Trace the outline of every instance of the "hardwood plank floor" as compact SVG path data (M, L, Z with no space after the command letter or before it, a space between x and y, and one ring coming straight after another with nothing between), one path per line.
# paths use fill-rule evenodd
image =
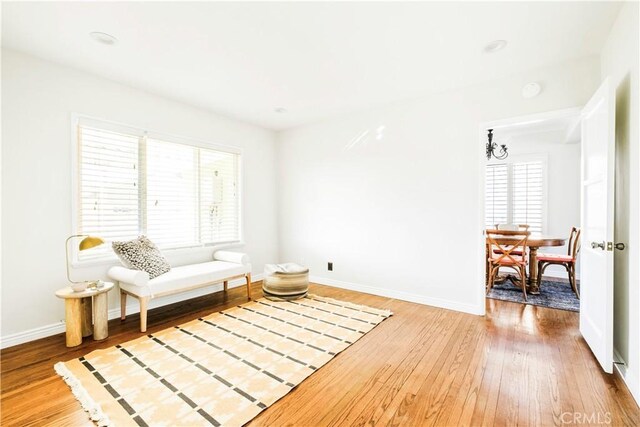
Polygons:
M640 425L640 410L619 377L602 373L578 331L578 313L487 299L487 316L481 317L319 285L312 285L311 293L392 310L394 314L253 420L250 426L382 425L386 426L461 425L552 425L581 424ZM2 350L1 418L3 426L51 425L84 426L92 425L64 382L53 371L53 363L75 358L99 348L105 348L140 336L138 315L130 315L124 323L117 319L109 322L110 337L101 343L88 339L79 347L66 349L62 334ZM225 296L222 292L149 311L149 334L244 302L244 288L235 288ZM262 296L259 285L253 286L253 297Z

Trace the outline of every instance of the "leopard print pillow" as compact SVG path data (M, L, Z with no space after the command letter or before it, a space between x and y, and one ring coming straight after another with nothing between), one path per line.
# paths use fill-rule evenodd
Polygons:
M157 277L171 270L171 268L169 264L155 244L145 236L141 235L136 239L130 241L118 242L112 242L112 248L123 264L128 268L145 271L149 274L150 279Z

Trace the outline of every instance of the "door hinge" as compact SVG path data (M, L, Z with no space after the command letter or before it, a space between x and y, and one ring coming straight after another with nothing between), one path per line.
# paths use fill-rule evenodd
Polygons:
M607 251L613 251L613 242L607 242Z

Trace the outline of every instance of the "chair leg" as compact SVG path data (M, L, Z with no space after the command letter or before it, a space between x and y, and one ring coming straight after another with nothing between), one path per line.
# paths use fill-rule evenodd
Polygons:
M538 283L540 287L542 281L542 277L547 268L554 264L547 262L542 262L539 269L539 279Z
M577 288L576 279L576 277L575 264L571 264L569 267L569 278L572 289L576 295L577 298L580 299L579 292Z
M246 276L247 297L250 301L251 299L251 275L249 272Z
M493 266L490 266L489 268L487 282L487 286L486 293L488 294L491 290L493 286L494 269Z
M142 332L146 332L147 328L147 307L149 298L147 297L140 297L139 301L140 303L140 331Z
M485 293L488 294L491 288L491 267L488 266L488 269L486 270L485 287Z
M522 292L523 290L524 301L527 301L526 282L526 269L525 265L520 267L521 284Z
M228 281L224 281L223 284L224 293L225 292L229 291L228 290Z
M491 267L489 278L489 284L487 292L488 294L494 286L495 285L495 281L497 277L500 270L500 267L496 265Z
M120 293L121 316L121 320L125 320L126 316L126 304L127 294L121 290Z
M488 264L486 267L485 280L485 289L486 293L488 293L490 289L490 284L491 268Z
M537 271L538 269L537 280L538 286L540 286L541 285L542 275L544 268L545 267L543 262L542 261L538 261L538 266Z

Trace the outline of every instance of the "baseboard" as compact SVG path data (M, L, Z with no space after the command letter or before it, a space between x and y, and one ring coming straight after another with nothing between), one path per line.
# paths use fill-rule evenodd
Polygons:
M309 280L314 283L331 286L354 291L407 301L456 311L478 315L483 315L484 313L479 307L468 304L463 304L453 301L425 296L406 292L381 288L366 285L343 281L317 276L310 276Z
M640 405L640 378L635 374L629 370L625 360L621 356L614 347L614 360L617 362L623 362L621 363L614 363L614 368L620 376L626 386L638 405Z
M626 375L627 371L627 366L625 361L616 349L614 348L613 352L614 354L614 365L618 370L623 378Z
M0 348L4 349L10 347L65 332L65 325L63 321L0 337ZM153 299L149 303L148 309L151 309L190 299L220 291L223 287L222 283L218 283L191 291L179 294ZM132 314L139 313L139 305L134 297L128 300L133 300L131 304L127 304L127 314ZM120 317L120 306L108 310L108 320L116 319ZM243 279L237 279L229 282L228 288L244 286L247 282ZM252 275L252 283L261 281L263 273Z
M35 328L25 331L4 336L0 338L0 348L4 349L10 347L27 342L33 341L39 339L58 334L65 331L65 324L62 322L55 323Z

